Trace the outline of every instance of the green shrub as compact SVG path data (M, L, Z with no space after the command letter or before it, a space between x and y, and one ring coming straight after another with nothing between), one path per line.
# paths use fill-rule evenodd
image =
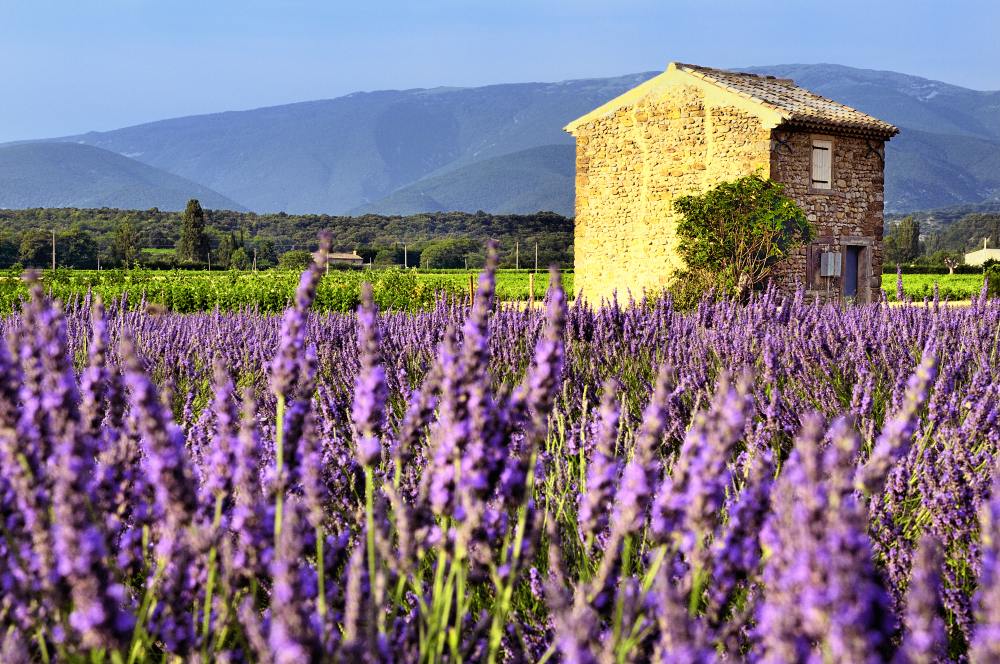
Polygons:
M987 295L991 298L996 298L1000 297L1000 263L995 263L988 268L987 268L984 274L984 277L987 281Z
M811 229L804 213L792 199L784 195L782 185L754 174L731 182L725 182L702 194L677 198L673 207L681 216L678 226L679 249L689 272L679 276L675 283L679 287L688 289L690 279L709 280L720 293L739 296L762 285L768 278L775 264L797 247L811 238Z
M283 269L301 271L310 265L313 261L313 257L311 252L304 250L292 250L284 253L279 257L278 264L279 268Z

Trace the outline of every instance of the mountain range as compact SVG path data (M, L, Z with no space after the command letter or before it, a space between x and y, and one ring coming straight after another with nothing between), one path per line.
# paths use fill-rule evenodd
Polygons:
M83 144L60 142L0 145L0 208L57 207L84 207L88 208L117 207L140 209L158 208L166 210L182 209L190 198L197 198L209 208L241 210L245 209L234 201L196 182L110 151Z
M190 197L198 197L205 206L268 212L354 214L370 212L392 214L447 210L525 213L546 210L572 215L574 160L573 139L561 130L564 124L658 73L650 72L611 78L453 88L360 92L335 99L164 120L110 131L0 146L0 208L56 205L178 209ZM886 162L886 210L896 212L1000 200L1000 92L982 92L900 73L819 64L752 67L743 70L791 78L805 87L896 124L903 132L889 143Z

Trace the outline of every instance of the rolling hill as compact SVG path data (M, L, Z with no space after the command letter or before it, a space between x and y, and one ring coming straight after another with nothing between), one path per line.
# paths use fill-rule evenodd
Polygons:
M572 139L560 129L565 123L654 75L655 71L612 78L496 85L473 88L440 88L356 93L335 99L174 119L62 139L97 147L201 185L255 211L301 213L419 212L435 208L490 211L572 210ZM1000 199L1000 92L982 92L899 73L819 64L753 67L749 70L789 77L808 88L895 123L904 131L889 144L887 155L886 210L893 213ZM83 186L71 196L49 196L70 204L85 205L85 197L107 198L100 188ZM33 171L37 179L21 183L42 195L50 185L44 171ZM54 191L66 193L66 182L55 182Z
M564 216L573 216L574 202L575 151L573 145L546 145L472 163L441 174L422 179L397 191L378 202L364 206L356 211L388 215L449 210L475 211L482 210L500 214L528 214L542 210L556 212Z
M215 208L242 209L237 203L199 184L109 151L86 145L56 142L52 143L30 143L0 146L0 208L61 207L77 207L139 209L159 208L165 210L182 210L190 197L198 198L207 206Z
M561 130L565 122L646 79L651 73L608 79L502 85L463 89L446 88L358 93L335 99L245 111L174 119L107 132L86 134L69 139L110 150L206 185L257 211L342 213L358 209L371 210L388 195L420 180L487 159L546 145L572 145L571 137ZM557 207L554 201L543 204L545 208ZM471 209L488 209L482 203Z

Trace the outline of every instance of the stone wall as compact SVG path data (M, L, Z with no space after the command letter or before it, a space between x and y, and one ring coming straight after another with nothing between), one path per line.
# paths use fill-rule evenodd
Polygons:
M760 170L766 176L770 167L770 132L755 115L734 106L712 104L698 87L677 84L576 128L577 148L575 254L575 290L595 303L617 292L619 299L665 288L683 264L678 252L673 200L680 196L701 192L721 182Z
M843 285L839 278L820 278L807 268L807 260L817 260L821 251L843 252L846 244L862 246L867 283L859 280L858 299L864 301L877 300L881 282L884 187L884 144L881 140L781 129L773 130L771 172L772 179L785 184L785 192L803 208L813 228L815 238L812 247L803 247L776 268L773 280L788 292L805 283L811 295L822 299L839 300ZM832 187L828 190L811 188L812 141L816 138L833 141Z

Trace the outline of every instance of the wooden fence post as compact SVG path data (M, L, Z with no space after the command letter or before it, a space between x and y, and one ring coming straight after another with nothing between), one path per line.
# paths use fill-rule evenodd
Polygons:
M535 301L535 273L529 273L529 309L533 310Z
M471 272L469 275L469 285L470 307L474 306L475 294L475 280Z

